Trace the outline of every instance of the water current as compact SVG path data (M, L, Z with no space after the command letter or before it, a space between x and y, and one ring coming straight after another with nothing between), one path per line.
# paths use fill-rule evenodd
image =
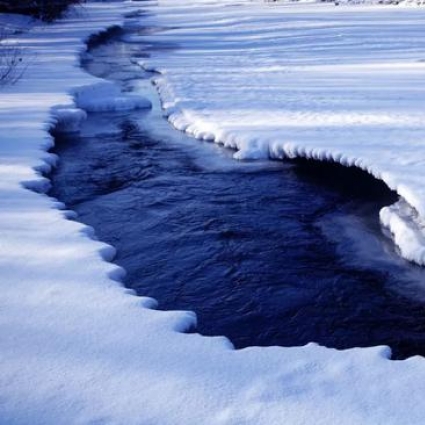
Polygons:
M380 228L378 217L379 208L397 201L397 196L382 183L356 169L304 160L276 162L270 161L239 162L232 159L232 153L214 144L197 141L171 128L163 116L156 93L149 80L152 76L134 64L134 59L147 56L166 46L126 42L126 30L141 33L155 29L131 28L91 40L89 52L82 58L82 65L89 73L118 82L123 90L146 95L153 103L152 110L127 113L90 114L79 135L57 135L54 152L60 156L60 164L51 176L53 186L50 194L78 213L78 220L94 227L98 238L117 247L116 262L128 271L124 284L139 294L156 298L161 309L195 310L198 318L197 332L207 335L226 335L237 348L253 345L297 346L313 341L329 347L346 348L359 346L388 345L393 349L393 358L400 359L416 354L425 355L425 271L401 259Z

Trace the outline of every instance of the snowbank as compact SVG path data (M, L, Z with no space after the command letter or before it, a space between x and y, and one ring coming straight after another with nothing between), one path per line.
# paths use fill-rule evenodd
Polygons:
M213 140L237 151L234 157L240 159L302 157L331 161L359 167L385 182L407 202L419 217L425 218L425 112L424 108L425 66L425 44L421 35L425 24L425 9L388 6L349 6L338 8L330 4L299 5L283 4L271 6L258 3L229 4L219 10L205 2L195 6L191 0L170 2L162 0L154 19L169 30L146 38L148 42L173 42L180 47L175 53L163 52L140 64L163 73L156 84L169 120L175 127L201 139ZM425 260L418 242L424 240L422 226L408 227L417 233L417 254L412 253L412 244L404 238L396 237L402 256L424 266Z
M339 424L422 425L425 412L422 395L425 390L425 362L420 357L400 362L388 361L389 350L383 347L339 351L311 345L294 348L252 348L236 351L226 339L180 333L193 325L195 318L192 313L154 311L154 300L137 297L119 283L124 271L109 262L115 249L91 238L94 230L67 218L73 215L59 203L45 195L26 190L25 185L45 190L48 182L40 174L55 164L56 158L45 151L53 142L47 130L58 121L64 122L65 128L76 129L83 114L76 108L71 94L98 81L84 74L78 67L78 54L84 47L82 41L91 33L122 21L122 14L136 10L142 3L99 2L87 4L83 10L52 26L37 27L19 37L18 44L38 57L19 84L0 93L0 286L0 423L9 425L88 424L187 424ZM193 117L202 116L209 125L207 133L222 131L220 140L233 141L247 152L254 146L241 126L241 122L258 131L270 121L270 111L265 110L261 122L247 121L242 109L240 119L224 109L221 122L206 102L204 114L196 101L186 119L199 124ZM251 99L244 98L245 87L236 95L233 91L243 68L234 68L235 80L228 71L222 75L228 85L221 102L226 109L228 97L241 101L244 107L251 109L262 92L249 91ZM213 29L235 19L235 10L226 6L204 16ZM175 16L176 22L192 28L191 40L205 36L205 29L186 11ZM210 102L222 84L211 78L211 89L206 93L198 87L198 98ZM177 82L186 78L190 88L193 76L180 70L168 86L180 90ZM179 11L169 8L149 18L159 24ZM268 82L272 91L279 94L280 87L268 72L266 62L262 83ZM244 39L235 39L233 29L228 35L230 44L237 50ZM189 66L186 49L177 54L183 65ZM161 65L175 67L178 61L171 56ZM266 149L259 134L256 153ZM310 12L312 24L323 17ZM182 103L174 98L177 111L184 111ZM198 64L205 58L203 50L193 53L199 56ZM287 9L289 15L301 13L303 9ZM256 33L247 28L247 37L257 38ZM384 164L389 159L377 145ZM250 55L230 52L235 59ZM281 16L276 16L276 26L281 25ZM331 151L321 146L317 153ZM399 133L406 135L404 124ZM242 13L252 14L250 7ZM308 99L309 108L315 105Z

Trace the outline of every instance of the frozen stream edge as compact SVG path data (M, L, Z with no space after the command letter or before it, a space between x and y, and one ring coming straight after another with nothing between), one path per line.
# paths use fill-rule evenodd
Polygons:
M64 94L69 88L92 85L96 80L80 71L77 58L84 46L82 42L91 33L103 30L114 22L122 23L122 13L137 5L103 2L87 5L83 17L72 17L49 27L34 29L16 39L21 45L39 52L39 60L30 73L16 86L6 90L0 99L1 173L0 195L3 201L0 205L1 302L0 317L2 349L0 356L0 422L7 424L162 424L280 424L283 419L292 425L303 424L422 424L425 411L423 402L425 362L417 357L399 362L388 361L390 350L384 347L339 351L310 344L304 347L290 348L273 347L233 350L226 339L180 334L195 320L191 313L154 311L152 300L137 297L114 281L123 276L120 268L107 262L113 257L114 248L92 239L93 229L66 219L73 213L57 209L62 206L45 195L26 190L23 185L45 193L50 183L39 174L48 172L56 158L46 152L53 142L47 131L59 119L75 121L69 116L82 117L81 113L73 110L72 95ZM64 115L53 117L51 109L55 105L66 105Z
M367 165L367 161L362 158L349 157L340 152L324 151L319 149L309 148L295 142L280 143L275 141L265 148L268 158L276 160L302 158L318 161L326 161L338 163L347 167L355 167L367 172L375 178L384 182L387 186L401 197L399 201L392 205L384 208L380 211L380 221L397 247L400 255L404 258L421 266L425 265L425 225L415 206L415 197L411 196L409 190L400 185L395 184L374 168L373 164ZM164 76L154 80L160 97L163 108L170 123L178 130L183 131L197 139L211 141L236 151L233 158L241 160L263 159L263 154L253 151L246 150L246 140L238 140L238 134L226 134L219 130L205 131L205 123L199 124L199 120L195 118L191 119L191 114L174 106L170 107L166 105L174 105L176 102ZM141 64L146 71L162 74L160 69ZM411 205L405 200L411 198Z
M141 18L148 25L152 21L169 28L167 34L147 37L147 41L180 44L178 54L164 53L138 62L146 70L162 75L154 80L168 119L175 128L202 140L214 141L236 151L234 157L238 159L278 159L299 157L357 167L383 182L401 197L400 202L381 210L380 220L397 247L402 257L419 265L425 265L425 203L420 179L422 162L413 154L422 141L421 91L417 91L416 99L410 94L416 90L416 85L402 82L411 79L415 81L423 70L422 43L410 42L408 54L400 56L397 34L391 36L384 26L372 25L374 7L369 6L365 14L357 7L338 15L347 8L329 9L329 5L301 6L307 24L297 22L296 8L284 4L263 10L257 6L221 1L231 12L231 19L219 7L217 12L206 1L191 4L190 0L174 2L163 0L158 6L147 10L158 16ZM394 16L394 9L381 7L378 13L398 24L396 31L403 31L410 15L399 22ZM380 33L375 42L356 29L356 25L370 31ZM301 87L306 84L305 92L280 88L286 84ZM347 85L332 86L331 77L348 81ZM355 51L370 41L371 45L362 56ZM322 23L322 15L312 12L315 8L330 17ZM309 57L307 40L316 39ZM209 83L207 75L211 78L212 88L206 92L201 89ZM345 14L351 13L353 24L346 24ZM321 83L329 89L329 94L317 88ZM337 52L343 55L340 63L334 63ZM201 45L193 36L195 30L203 41ZM276 87L276 100L272 95L268 86ZM393 37L396 46L392 51L388 46ZM219 86L227 87L229 101ZM299 59L293 46L301 48ZM418 9L418 21L424 17ZM400 102L405 109L393 106ZM385 45L383 34L390 40ZM364 112L358 106L362 100ZM281 44L274 42L274 38L281 40ZM319 104L325 111L317 111ZM418 33L411 30L410 37ZM399 72L400 80L393 76ZM249 11L259 16L249 16ZM304 104L310 100L310 108ZM196 21L197 14L203 18ZM389 89L394 84L394 93ZM356 148L356 143L365 147ZM274 53L278 56L269 60ZM296 41L289 41L292 35ZM238 52L234 58L231 52Z

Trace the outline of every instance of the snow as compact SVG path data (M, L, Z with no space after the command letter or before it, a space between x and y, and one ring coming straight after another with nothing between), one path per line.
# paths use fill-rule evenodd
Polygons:
M425 8L400 6L346 5L339 7L329 4L248 3L230 4L219 9L214 5L186 0L175 1L161 0L153 18L144 18L147 23L156 22L168 30L143 38L150 43L175 43L179 50L166 50L140 62L142 66L159 72L163 75L156 79L156 85L169 120L175 127L200 139L212 140L236 151L234 158L241 159L301 157L337 162L361 168L384 182L407 202L422 220L425 216L425 154L425 43L422 36L425 23ZM416 249L408 239L394 235L399 232L392 225L391 230L402 255L409 260L425 266L425 258L422 254L425 231L421 220L409 221L409 229L416 234Z
M150 101L141 96L135 94L127 93L124 95L114 83L104 82L99 83L79 88L74 91L74 99L76 106L86 111L91 112L127 111L126 110L149 108L151 107Z
M381 209L380 214L381 223L390 231L394 241L400 251L402 256L410 261L420 264L425 264L425 238L422 229L425 229L425 224L422 219L412 207L404 201L402 199L393 205Z
M12 35L28 29L32 26L38 22L36 20L30 17L21 15L9 14L4 13L0 15L0 34L4 36L5 35Z
M56 132L66 133L73 132L78 132L81 128L82 123L86 120L87 114L85 110L77 108L73 105L59 105L51 109L52 118L56 120L53 124L53 127Z
M120 284L124 271L110 262L115 249L95 239L94 230L68 218L74 214L44 194L50 182L42 176L58 159L45 151L53 144L48 130L59 121L67 131L74 131L83 117L90 86L100 82L79 70L78 57L89 34L123 22L123 14L139 9L142 3L101 2L86 4L83 9L52 26L35 25L30 31L16 36L28 59L36 58L16 86L3 88L0 98L0 423L9 425L112 424L197 424L371 424L375 425L424 424L425 361L418 357L403 361L389 361L389 348L381 347L340 351L317 346L233 349L229 340L182 333L196 323L193 313L155 310L155 301L137 296ZM163 37L179 42L183 49L155 58L167 79L158 82L171 120L181 119L181 127L238 148L241 156L267 156L267 149L276 157L285 154L327 157L369 168L399 188L402 183L420 207L423 198L417 188L421 178L421 95L422 64L411 60L421 52L421 38L417 32L424 19L423 10L357 9L337 13L330 7L307 8L295 5L272 10L261 2L234 6L221 1L212 7L204 3L199 7L177 0L162 6L143 2L156 15L145 15L146 22L179 24L181 30L169 30ZM333 44L335 71L300 64L296 69L286 64L308 50L330 58L332 52L320 49L320 34L333 41L331 19L337 19L343 35L347 26L358 36L365 21L371 31L381 21L400 27L400 50L394 52L382 37L369 44L369 38L359 38L371 67L362 64L366 57L352 56L359 61L356 70L341 74L352 40L341 49ZM282 27L299 34L306 44L280 47L287 60L272 65L271 59L285 39ZM377 72L384 50L393 56L393 64L378 79ZM345 98L346 86L338 79L345 75L345 83L358 84L358 97ZM98 86L110 106L122 94ZM366 85L371 93L366 112L362 88ZM385 151L378 136L385 134L390 151ZM305 29L302 21L314 31L306 41ZM402 180L403 160L409 170ZM327 125L320 133L318 123L326 121ZM207 92L200 85L207 79L209 83ZM406 50L403 39L411 40ZM335 139L328 139L332 128ZM359 154L363 142L368 146ZM279 42L272 42L274 32ZM259 105L269 107L259 112ZM97 98L94 108L102 104ZM342 65L335 59L341 55Z

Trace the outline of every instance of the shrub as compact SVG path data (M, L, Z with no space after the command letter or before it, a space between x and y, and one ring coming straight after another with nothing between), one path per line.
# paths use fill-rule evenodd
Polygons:
M18 0L20 1L12 0L0 0L0 13L14 13L28 15L50 22L60 17L67 7L73 4L82 4L85 0Z
M23 63L23 59L22 50L15 45L8 43L7 36L7 32L0 32L0 86L8 85L12 85L16 83L22 76L24 72L26 67Z

